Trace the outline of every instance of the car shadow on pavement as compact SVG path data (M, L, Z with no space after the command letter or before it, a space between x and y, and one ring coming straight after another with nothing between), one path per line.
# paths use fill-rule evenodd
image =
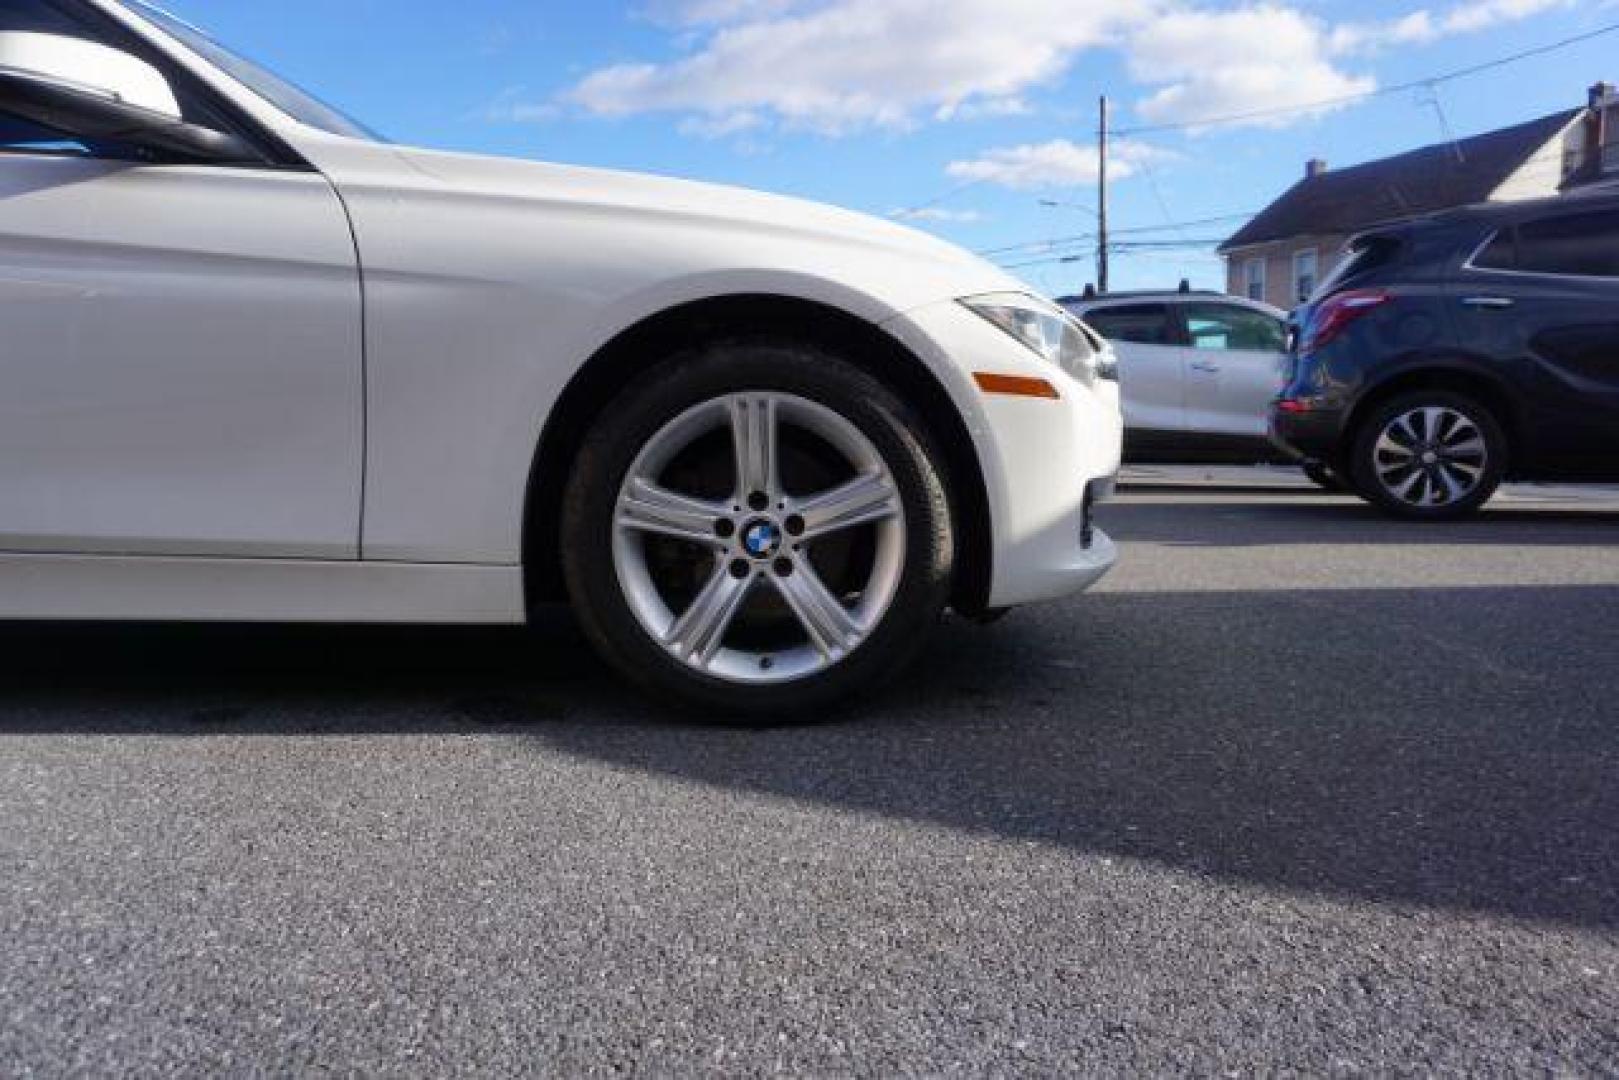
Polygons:
M370 627L144 624L0 624L0 654L8 658L0 677L0 734L72 733L105 735L424 734L477 730L479 726L562 718L582 699L599 708L614 696L623 710L642 707L633 693L610 680L564 610L542 611L530 628Z
M745 733L644 723L547 726L539 737L567 751L690 781L1150 862L1234 882L1387 903L1476 911L1610 928L1619 926L1619 626L1619 589L1483 589L1094 595L1060 612L1020 614L988 632L954 623L905 683L838 726Z
M1229 883L1396 905L1477 912L1619 929L1619 611L1619 587L1101 593L1017 616L989 630L950 621L913 673L831 724L739 729L674 717L649 705L601 668L565 621L523 631L15 628L0 633L10 663L0 686L0 734L240 736L502 734L530 748L640 772L649 781L702 785L851 814L873 815L1164 866Z

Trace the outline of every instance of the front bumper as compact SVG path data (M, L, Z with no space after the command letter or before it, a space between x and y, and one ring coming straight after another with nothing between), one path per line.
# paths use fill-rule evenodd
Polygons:
M1118 551L1110 537L1095 525L1094 507L1111 496L1122 458L1123 425L1117 383L1099 381L1092 387L1076 381L958 303L946 301L891 321L887 329L931 365L951 394L966 421L984 477L991 521L992 561L987 607L997 609L1063 597L1091 587L1117 563ZM973 382L975 372L1047 380L1060 391L1056 400L982 392Z

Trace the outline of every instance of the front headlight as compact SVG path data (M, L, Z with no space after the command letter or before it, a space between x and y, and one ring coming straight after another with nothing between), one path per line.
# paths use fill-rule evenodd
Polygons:
M1026 294L1004 293L962 299L962 304L1001 329L1043 358L1061 368L1077 380L1089 386L1099 378L1113 377L1112 371L1103 371L1102 350L1073 317L1055 305Z

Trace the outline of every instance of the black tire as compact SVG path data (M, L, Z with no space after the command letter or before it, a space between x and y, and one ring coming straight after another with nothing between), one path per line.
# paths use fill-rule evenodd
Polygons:
M1308 462L1301 467L1306 478L1318 487L1329 492L1338 493L1345 491L1345 486L1334 471L1328 466L1319 462Z
M1360 496L1384 512L1404 520L1437 522L1461 520L1478 512L1496 492L1508 471L1509 444L1501 423L1488 407L1466 394L1444 390L1422 390L1399 395L1375 409L1356 430L1351 457L1355 489ZM1435 505L1424 505L1409 495L1403 498L1379 473L1379 441L1392 423L1414 412L1427 409L1445 410L1464 418L1477 430L1485 455L1473 486L1460 497ZM1424 483L1438 487L1438 479L1420 481L1415 494L1420 495Z
M752 341L719 344L677 356L651 370L606 407L579 453L565 495L561 533L564 574L572 605L589 639L610 664L656 697L718 719L784 720L802 718L896 675L923 647L949 601L954 552L950 502L923 421L885 385L853 365L817 349L784 342ZM716 677L677 658L652 636L633 612L613 561L612 548L619 493L644 446L672 421L706 402L744 392L789 394L826 407L854 426L880 454L896 486L904 516L903 564L887 611L857 646L829 667L791 682L757 685Z

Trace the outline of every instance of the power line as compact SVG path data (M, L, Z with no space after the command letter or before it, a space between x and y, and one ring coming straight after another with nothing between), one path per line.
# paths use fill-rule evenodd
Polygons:
M1522 61L1551 53L1619 31L1619 22L1607 24L1587 32L1460 69L1367 91L1290 106L1281 106L1190 121L1145 125L1118 129L1114 133L1118 138L1151 134L1202 129L1302 113L1320 111L1375 98L1425 89L1495 70Z
M986 183L988 178L977 178L958 185L933 198L922 203L893 212L890 217L900 221L937 206Z
M1113 228L1109 231L1115 236L1128 235L1147 235L1166 232L1181 233L1185 228L1220 224L1252 218L1258 211L1246 211L1198 219L1178 221L1169 221L1162 225ZM1096 234L1088 232L1054 239L1023 242L989 249L980 250L975 253L984 257L1004 256L1043 251L1097 239Z
M1154 252L1197 251L1213 248L1221 242L1217 237L1179 241L1145 242L1110 242L1109 249L1113 255L1142 255ZM1071 264L1085 262L1096 255L1099 250L1098 244L1083 248L1075 248L1068 251L1016 262L1001 262L1002 269L1013 270L1059 264Z
M1167 221L1162 225L1115 227L1110 230L1114 235L1146 235L1169 232L1179 233L1185 228L1224 224L1252 218L1262 211L1256 209L1187 220ZM1095 240L1095 233L1087 232L1056 238L1026 241L975 251L982 257L991 258L1050 252L1064 247ZM1540 166L1561 165L1567 154L1562 145L1555 145L1549 149L1539 151L1522 162L1520 169ZM1082 204L1070 204L1081 209L1090 209Z
M1084 210L1093 216L1099 216L1099 209L1088 204L1058 200L1046 198L1042 198L1038 200L1040 206L1047 208L1060 208Z
M1187 227L1217 224L1250 218L1256 215L1259 211L1245 211L1198 219L1177 221L1166 221L1164 225L1135 227L1113 230L1118 234L1135 234L1171 231L1178 232Z
M1170 210L1157 179L1156 170L1150 162L1141 162L1143 172L1149 183L1150 189L1157 203L1166 224L1169 228L1185 238L1185 232L1183 227L1174 222L1174 215Z
M1322 110L1393 95L1423 90L1434 96L1437 86L1492 71L1618 32L1619 21L1583 33L1462 68L1369 91L1290 106L1283 106L1182 122L1113 129L1108 134L1118 138L1169 132L1195 130ZM1023 243L980 251L981 256L1002 259L1040 251L1055 252L1064 247L1098 239L1095 234L1082 234L1071 237ZM1251 212L1183 222L1168 221L1164 226L1109 230L1114 234L1146 234L1169 231L1182 234L1185 226L1215 224L1252 216ZM934 207L989 182L983 176L959 185L925 202L895 213L893 217L902 218ZM1087 257L1062 254L1007 266L1009 270L1057 262L1078 262ZM1188 248L1218 245L1219 240L1181 244ZM1061 204L1053 200L1043 200L1045 205L1070 205L1096 212L1080 204ZM1167 209L1154 181L1155 195L1168 218ZM1102 247L1096 244L1087 254L1096 255ZM1107 244L1108 251L1126 245ZM1146 245L1137 245L1128 249L1135 250Z

